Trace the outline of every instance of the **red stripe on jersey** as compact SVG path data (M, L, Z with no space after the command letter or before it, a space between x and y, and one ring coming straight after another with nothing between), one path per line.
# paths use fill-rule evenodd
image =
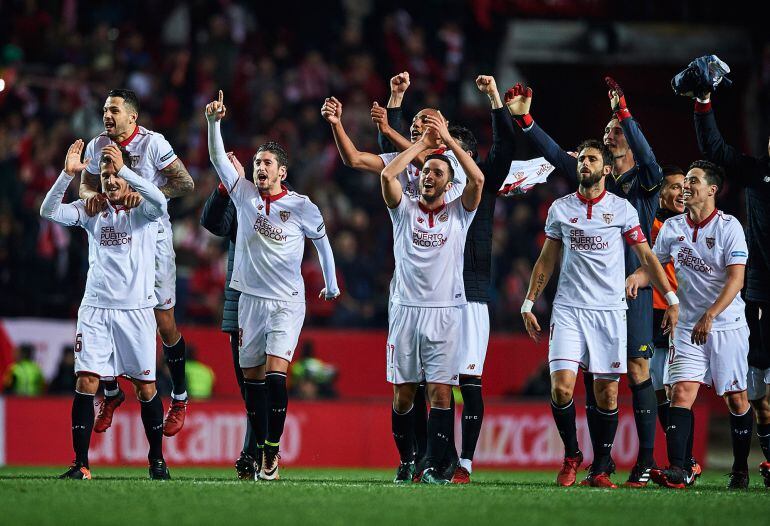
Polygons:
M135 138L139 131L139 126L135 125L134 129L132 133L128 138L123 141L118 142L119 146L126 147Z
M624 239L629 246L632 246L647 242L647 240L644 234L641 229L640 225L638 225L623 234Z

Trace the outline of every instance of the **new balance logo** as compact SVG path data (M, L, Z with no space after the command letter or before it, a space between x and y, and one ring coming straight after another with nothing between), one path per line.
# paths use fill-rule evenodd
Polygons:
M614 368L619 368L621 364L620 362L612 362L611 367Z

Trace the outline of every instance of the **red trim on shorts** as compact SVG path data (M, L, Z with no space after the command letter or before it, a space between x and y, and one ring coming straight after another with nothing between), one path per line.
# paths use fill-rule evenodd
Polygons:
M582 362L579 361L566 358L558 358L554 359L548 361L549 364L555 361L566 361L570 362L577 363L581 369L585 370L587 366L587 365Z

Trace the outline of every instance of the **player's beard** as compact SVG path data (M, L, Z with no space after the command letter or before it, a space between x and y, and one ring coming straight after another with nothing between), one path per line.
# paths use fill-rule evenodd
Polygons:
M580 174L581 179L580 180L579 185L582 190L587 190L597 185L601 180L603 176L603 169L598 169L600 170L594 171L587 175Z

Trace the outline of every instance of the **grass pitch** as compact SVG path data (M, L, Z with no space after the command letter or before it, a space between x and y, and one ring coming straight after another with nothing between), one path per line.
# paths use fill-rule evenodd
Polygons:
M656 488L607 490L578 487L564 489L553 486L555 473L477 471L469 486L429 487L421 485L397 486L391 483L392 470L282 469L282 480L274 482L246 482L234 480L234 469L171 468L173 481L147 481L147 468L94 468L92 481L60 481L55 478L66 466L54 468L24 467L0 467L0 523L4 525L45 524L107 524L114 526L128 523L158 525L219 524L236 525L325 524L470 525L481 524L654 525L701 524L736 525L767 524L770 507L770 489L765 489L760 476L754 471L749 491L729 492L724 489L726 478L722 472L707 471L695 487L681 492ZM626 473L618 473L612 478L617 482L625 480Z

